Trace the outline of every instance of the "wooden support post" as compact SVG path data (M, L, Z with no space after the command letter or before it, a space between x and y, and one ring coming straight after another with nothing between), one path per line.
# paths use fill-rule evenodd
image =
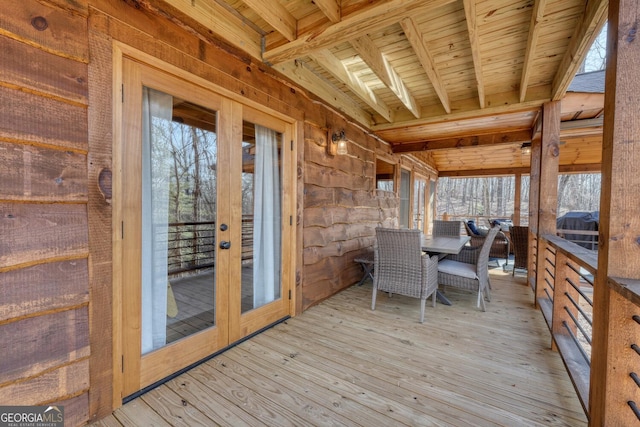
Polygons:
M540 237L546 234L555 234L556 230L558 173L559 159L559 144L561 115L560 102L553 101L543 105L542 134L539 153L540 159L539 188L537 232L538 239L537 248L536 283L536 300L547 297L543 292L544 286L546 245Z
M522 175L518 172L515 176L514 201L514 208L512 221L513 225L518 226L520 225L521 209L521 193Z
M632 332L618 298L608 285L608 277L640 279L640 209L637 201L640 190L640 176L638 172L638 155L640 151L640 116L637 109L640 104L640 81L637 77L637 71L640 66L640 36L637 32L638 22L638 0L610 0L609 5L605 107L603 135L602 180L600 215L598 268L594 288L593 340L589 403L590 407L590 425L636 425L638 421L625 402L628 397L619 383L629 381L622 343Z
M541 142L540 138L534 138L532 142L531 158L530 163L530 187L528 221L529 226L528 251L528 279L528 283L534 291L534 304L537 308L537 300L535 296L536 287L537 257L538 215L540 184L540 170Z

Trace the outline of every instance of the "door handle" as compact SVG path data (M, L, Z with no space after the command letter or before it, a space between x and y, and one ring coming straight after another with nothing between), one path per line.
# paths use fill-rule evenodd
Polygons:
M221 250L222 249L226 250L230 249L231 243L232 242L226 241L221 241L219 246Z

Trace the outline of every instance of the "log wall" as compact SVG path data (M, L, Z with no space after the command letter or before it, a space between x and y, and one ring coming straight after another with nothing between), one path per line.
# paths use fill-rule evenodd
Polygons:
M4 55L0 67L0 189L0 340L4 349L0 369L0 404L64 404L67 425L80 425L110 413L114 405L112 325L114 308L111 209L113 78L113 41L120 41L298 121L298 245L296 280L297 308L299 312L358 281L362 272L352 258L373 245L376 225L396 225L399 201L396 194L375 191L375 159L377 154L430 177L436 173L419 159L391 154L390 147L326 107L304 90L266 73L262 64L254 63L241 52L188 26L171 23L155 3L105 0L26 0L5 3L0 10L0 48ZM326 152L327 129L344 129L350 141L348 155L331 157Z
M88 144L88 73L89 51L87 33L88 2L38 2L34 0L23 0L19 2L4 2L0 11L0 51L2 55L0 74L0 215L0 341L3 347L0 365L0 405L29 405L64 404L67 425L85 424L89 417L89 363L91 355L89 313L90 278L87 205L89 195L87 168Z

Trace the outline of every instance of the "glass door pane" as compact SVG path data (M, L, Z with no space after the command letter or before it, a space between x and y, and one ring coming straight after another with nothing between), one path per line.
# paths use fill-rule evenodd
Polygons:
M215 284L216 213L217 185L216 181L217 155L216 113L210 110L162 92L144 87L143 91L142 180L142 355L170 343L215 325Z
M410 224L409 215L410 217L410 206L411 174L409 170L401 170L400 185L399 198L400 196L399 217L399 224L400 228L409 228Z
M282 210L282 134L266 127L243 121L242 161L242 269L241 310L242 314L281 298Z
M426 183L424 178L415 177L417 178L414 181L413 211L413 229L418 229L424 232L425 230L425 197Z

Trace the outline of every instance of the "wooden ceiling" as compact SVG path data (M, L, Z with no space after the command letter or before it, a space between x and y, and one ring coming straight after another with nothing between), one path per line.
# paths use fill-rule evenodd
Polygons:
M395 152L429 151L440 171L528 167L528 161L520 153L520 145L536 134L540 107L546 101L566 99L567 89L593 40L606 20L607 0L223 0L146 0L146 4L159 5L199 28L206 28L309 91L392 145ZM599 161L592 146L601 127L603 96L573 94L573 99L563 103L563 121L592 120L563 127L561 161L588 165Z

